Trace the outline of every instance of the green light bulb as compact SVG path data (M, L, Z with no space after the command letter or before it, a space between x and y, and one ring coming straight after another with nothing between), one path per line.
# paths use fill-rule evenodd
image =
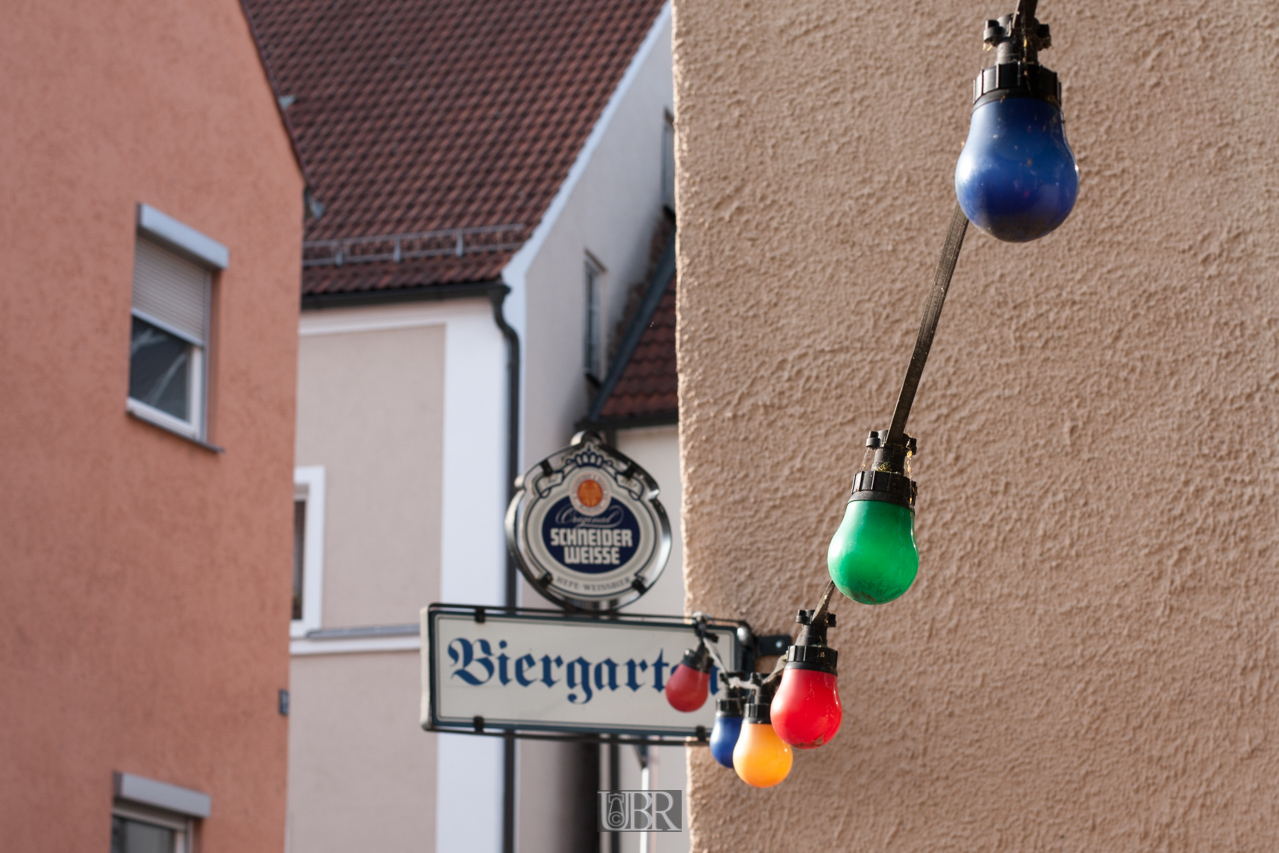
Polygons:
M917 575L919 559L913 532L914 511L909 508L881 500L853 500L848 503L842 523L831 540L828 552L828 568L830 576L842 594L862 604L883 604L898 598L911 586Z
M830 577L842 594L862 604L883 604L899 598L913 583L917 574L919 559L913 531L916 486L910 478L912 457L918 452L915 440L908 436L890 446L887 430L870 432L861 469L854 479L853 493L847 505L843 520L830 543L827 558Z

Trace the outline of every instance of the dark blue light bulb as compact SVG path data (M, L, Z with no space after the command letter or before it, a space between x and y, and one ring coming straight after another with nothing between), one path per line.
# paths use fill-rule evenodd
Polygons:
M734 690L730 689L729 698L718 700L717 711L709 742L711 754L718 763L729 768L733 768L733 752L736 745L742 728L744 711L742 703Z
M974 108L970 131L956 168L955 180L958 202L973 225L1002 241L1025 242L1044 236L1062 224L1073 209L1078 193L1078 168L1065 136L1061 109L1049 101L1031 96L1014 96L993 99Z
M1034 18L1038 0L1018 0L1016 12L986 22L983 37L986 47L995 51L995 63L983 69L974 80L974 103L969 135L956 167L955 184L958 201L969 221L990 235L1008 242L1028 242L1050 233L1067 219L1075 204L1078 192L1078 169L1064 132L1059 75L1039 63L1039 52L1052 46L1050 27Z

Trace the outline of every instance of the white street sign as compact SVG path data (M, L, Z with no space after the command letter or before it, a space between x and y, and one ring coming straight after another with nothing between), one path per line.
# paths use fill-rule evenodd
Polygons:
M715 698L725 693L718 669L711 673L711 696L698 712L682 713L669 706L663 691L671 671L699 640L690 621L671 617L619 616L602 617L541 611L492 609L436 604L422 610L423 656L422 726L428 730L475 731L479 729L614 734L660 739L705 738L714 724ZM716 646L726 666L741 668L735 623L710 623Z

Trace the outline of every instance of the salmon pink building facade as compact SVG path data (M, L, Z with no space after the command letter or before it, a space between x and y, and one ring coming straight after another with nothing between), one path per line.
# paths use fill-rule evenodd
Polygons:
M292 468L303 177L241 6L233 0L157 4L121 1L22 4L8 9L0 40L4 90L0 97L0 230L9 246L0 293L0 706L0 821L6 850L243 852L284 850L289 630Z

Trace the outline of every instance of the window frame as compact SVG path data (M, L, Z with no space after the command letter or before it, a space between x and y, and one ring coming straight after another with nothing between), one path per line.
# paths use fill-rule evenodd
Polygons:
M113 803L111 815L113 819L118 817L171 830L175 832L173 853L192 853L195 822L193 818L148 807L125 801L117 800Z
M173 416L126 394L126 413L219 452L221 448L209 444L210 354L213 326L214 290L217 274L229 266L229 251L227 247L197 230L145 203L137 203L133 261L136 271L138 242L144 240L156 247L201 268L204 272L202 341L131 306L130 317L135 317L183 340L191 347L188 368L189 410L191 417L187 420ZM132 357L128 365L132 370Z
M588 252L584 260L584 276L583 355L582 363L585 376L595 382L600 382L605 372L604 312L604 283L605 267Z
M290 637L294 639L306 637L309 632L320 628L322 616L324 531L325 481L325 466L297 466L294 471L294 502L305 501L302 579L302 619L290 619Z
M662 203L664 207L674 213L675 209L675 162L676 136L674 122L674 117L669 110L663 110L664 119L662 131L661 174L662 185L661 189Z
M207 434L207 395L208 373L207 343L209 335L212 281L211 271L206 270L204 301L205 318L204 341L197 340L192 336L136 308L131 308L130 317L139 319L187 343L191 349L187 367L189 406L192 416L189 422L154 407L131 396L126 395L126 410L141 418L152 421L170 430L202 442Z

